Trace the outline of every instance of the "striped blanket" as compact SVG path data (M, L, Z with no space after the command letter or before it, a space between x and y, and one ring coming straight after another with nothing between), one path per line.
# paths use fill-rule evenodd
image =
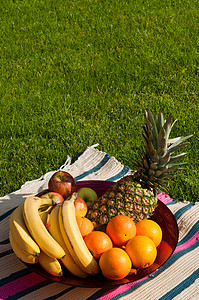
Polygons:
M115 299L142 299L152 300L159 299L163 300L174 299L199 299L199 237L199 203L177 202L164 193L159 194L157 197L167 205L174 215L177 221L179 229L179 241L174 253L162 267L152 274L138 281L120 286L115 288L85 288L73 287L48 280L33 272L28 268L16 257L11 248L8 237L10 215L15 208L24 201L27 196L34 195L47 188L47 184L50 177L55 171L51 171L35 181L25 183L19 190L0 198L0 263L0 299L46 299L50 300L57 299L71 299L91 300L98 299L102 300ZM76 181L81 180L102 180L117 181L123 176L129 174L131 171L129 167L123 165L113 157L106 153L99 151L95 145L87 148L83 154L72 165L69 157L64 165L60 169L66 170L73 175Z

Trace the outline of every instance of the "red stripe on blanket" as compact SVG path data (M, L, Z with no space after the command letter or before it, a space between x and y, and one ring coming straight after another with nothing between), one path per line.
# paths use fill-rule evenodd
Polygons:
M0 289L0 294L1 300L5 299L10 296L15 295L15 294L24 290L41 282L45 280L47 280L46 279L39 275L35 273L31 273L27 275L22 277L2 286Z
M157 198L163 202L165 204L170 203L173 199L168 195L163 192L159 194L158 193Z
M185 243L181 245L177 246L174 252L175 253L187 248L188 248L194 244L195 242L199 240L199 231L193 236L191 237L193 238L191 238Z

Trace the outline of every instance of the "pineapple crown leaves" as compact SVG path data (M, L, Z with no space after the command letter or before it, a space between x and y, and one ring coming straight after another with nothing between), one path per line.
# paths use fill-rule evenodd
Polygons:
M145 114L146 124L142 126L143 132L144 143L141 156L141 160L136 160L135 163L136 167L138 168L136 177L145 187L149 187L154 188L161 187L165 183L167 179L179 175L169 174L169 173L178 171L184 169L180 167L186 163L184 162L178 162L186 156L187 153L173 154L181 148L189 144L186 140L193 136L190 135L179 137L173 139L169 139L171 131L173 127L177 120L172 123L172 117L171 113L165 121L162 110L160 110L155 119L147 108Z

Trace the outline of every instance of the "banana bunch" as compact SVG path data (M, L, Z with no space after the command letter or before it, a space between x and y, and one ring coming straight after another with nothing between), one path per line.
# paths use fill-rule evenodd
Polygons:
M47 272L54 276L63 276L62 265L72 274L80 278L86 278L90 275L94 276L100 272L98 263L94 258L88 249L81 234L78 226L76 220L74 203L77 197L77 193L75 193L61 204L56 204L49 198L42 198L34 196L30 196L26 198L23 204L22 204L14 210L10 217L9 224L10 227L9 236L11 247L18 258L27 263L34 264L38 262Z
M69 272L76 276L81 278L85 278L91 275L97 275L100 271L98 263L94 258L88 249L81 234L78 226L76 220L75 211L75 207L74 203L77 197L77 194L73 193L74 194L62 203L53 208L50 214L49 221L49 232L53 237L62 247L66 253L65 257L61 259L62 264L67 268Z
M62 236L59 224L59 210L61 209L61 205L56 205L58 206L54 207L50 214L49 219L49 231L52 236L61 246L64 250L66 255L65 256L64 258L61 258L61 261L63 265L67 268L69 272L76 276L80 278L86 278L88 274L81 269L75 261L71 255L66 245Z
M60 263L57 258L63 257L66 254L59 244L54 240L45 227L51 211L55 204L51 199L44 199L37 197L29 196L24 202L24 203L17 207L12 213L9 220L9 228L10 226L9 235L10 243L13 250L17 257L26 263L34 264L38 262L46 271L55 276L60 276L63 274ZM42 249L49 249L45 253Z
M59 259L64 257L65 253L63 249L54 239L47 230L42 221L39 215L39 211L38 211L42 201L46 200L39 197L37 197L31 196L27 198L26 199L23 206L23 217L28 230L33 238L39 246L48 256L53 257Z
M74 203L77 197L77 193L73 193L71 197L70 197L62 203L59 209L58 215L60 231L65 244L70 254L73 259L83 272L87 274L92 276L97 275L100 271L98 263L94 258L90 251L88 249L81 234L78 226L76 220L75 211L75 207Z

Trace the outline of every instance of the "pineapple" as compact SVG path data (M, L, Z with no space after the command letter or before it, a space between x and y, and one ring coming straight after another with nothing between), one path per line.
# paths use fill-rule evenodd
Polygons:
M184 163L179 161L185 157L186 153L174 154L177 151L182 147L188 144L186 140L193 135L190 135L173 139L169 139L170 132L176 120L172 124L172 119L171 114L165 121L163 115L162 110L161 109L154 120L153 116L149 110L145 110L146 125L142 126L143 131L144 145L140 160L136 160L135 163L136 171L130 175L123 177L117 182L105 193L97 201L93 203L88 212L88 217L93 223L96 230L105 230L108 221L113 217L120 214L126 215L132 218L135 223L143 219L149 218L153 214L157 204L157 189L161 188L166 184L168 179L178 175L171 173L182 169L181 167Z

